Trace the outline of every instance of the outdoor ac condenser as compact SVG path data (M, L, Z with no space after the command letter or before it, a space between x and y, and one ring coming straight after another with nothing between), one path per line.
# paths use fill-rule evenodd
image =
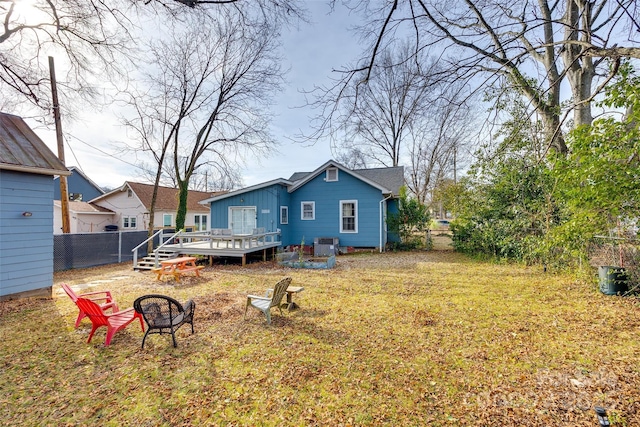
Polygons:
M314 256L328 257L329 256L338 254L339 242L339 238L335 237L323 237L319 238L314 238Z

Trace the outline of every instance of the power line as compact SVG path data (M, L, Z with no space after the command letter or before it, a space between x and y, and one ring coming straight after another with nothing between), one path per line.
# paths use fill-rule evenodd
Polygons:
M75 139L89 147L111 158L122 162L128 165L144 171L145 169L142 167L138 165L129 162L120 157L118 157L101 149L96 147L81 139L76 136L72 135L68 135L71 137ZM75 153L74 156L75 158Z

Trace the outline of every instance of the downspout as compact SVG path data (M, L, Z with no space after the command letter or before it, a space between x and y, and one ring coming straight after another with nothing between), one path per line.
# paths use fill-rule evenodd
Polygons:
M379 249L381 254L384 251L383 246L383 224L384 220L383 216L383 203L393 197L393 193L387 197L383 199L379 202L380 204L380 226L379 230L380 234L380 240L379 238L380 244Z

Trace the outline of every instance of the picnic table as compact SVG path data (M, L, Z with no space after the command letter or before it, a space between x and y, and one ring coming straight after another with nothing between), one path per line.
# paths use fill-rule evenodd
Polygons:
M196 277L200 277L199 270L204 268L204 266L196 266L196 257L180 257L162 261L161 262L161 267L152 270L157 274L157 279L160 280L165 275L172 275L178 283L182 274L189 272L195 272Z

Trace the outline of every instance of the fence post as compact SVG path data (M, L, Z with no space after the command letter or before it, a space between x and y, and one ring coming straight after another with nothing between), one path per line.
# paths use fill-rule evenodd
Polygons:
M118 263L121 263L122 261L122 232L123 231L119 230L118 235Z

